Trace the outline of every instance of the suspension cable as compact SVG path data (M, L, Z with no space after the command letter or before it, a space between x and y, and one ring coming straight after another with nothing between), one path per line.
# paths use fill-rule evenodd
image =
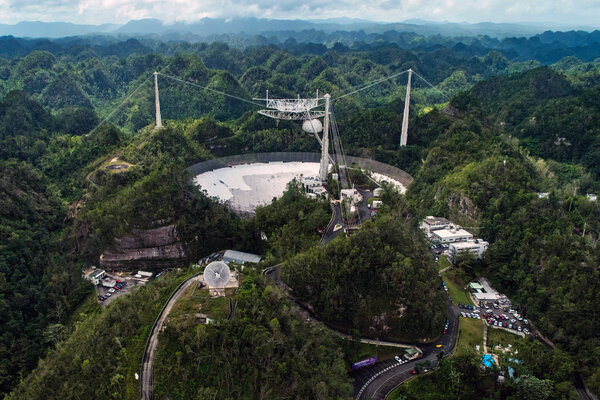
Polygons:
M418 77L427 83L428 85L439 93L443 96L448 100L450 99L450 97L437 88L428 81L422 76L413 70L412 72Z
M348 93L342 95L338 97L331 100L331 101L335 101L345 97L370 88L376 85L385 81L390 80L408 72L408 70L403 71L384 78L379 79L367 85Z
M372 82L364 86L350 92L337 97L331 100L332 102L354 94L364 90L368 89L381 83L395 78L410 71L406 70L394 74L387 77L382 78ZM443 92L432 84L422 76L415 71L413 69L412 71L415 75L421 79L428 85L443 96L448 100L451 98Z
M259 107L263 107L263 105L246 99L217 90L200 85L193 82L188 81L162 73L158 73L165 77L179 82L188 84L205 90L210 91L244 102L255 105Z
M137 88L128 95L125 98L120 104L116 107L99 123L87 134L85 135L87 136L94 132L95 130L103 124L117 111L139 90L143 85L145 85L152 76L153 75L149 75Z

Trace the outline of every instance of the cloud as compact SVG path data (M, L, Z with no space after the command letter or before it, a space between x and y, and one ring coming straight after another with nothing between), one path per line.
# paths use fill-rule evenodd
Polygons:
M0 23L15 23L22 20L63 21L78 23L123 23L131 19L156 18L169 22L180 21L192 22L205 17L248 17L290 19L336 18L341 17L368 19L387 22L397 22L412 18L441 21L500 22L544 21L565 24L596 24L600 19L600 6L597 0L419 0L339 0L334 2L321 0L161 0L0 0Z

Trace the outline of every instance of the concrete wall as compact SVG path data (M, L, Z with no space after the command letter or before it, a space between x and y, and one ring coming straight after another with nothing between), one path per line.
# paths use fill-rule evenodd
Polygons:
M195 164L187 168L187 171L194 176L216 169L236 165L255 163L280 162L320 162L320 153L294 152L272 152L270 153L254 153L235 155L209 160ZM413 181L413 177L401 169L370 159L348 156L346 158L349 164L355 163L364 169L384 175L396 180L407 188Z

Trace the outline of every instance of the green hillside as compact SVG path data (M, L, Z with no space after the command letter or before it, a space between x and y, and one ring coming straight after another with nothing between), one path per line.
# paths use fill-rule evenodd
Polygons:
M528 318L557 348L547 350L530 340L522 343L526 389L513 382L506 399L521 399L530 388L554 390L548 398L567 398L572 394L574 373L579 373L592 391L600 394L600 301L599 205L585 195L600 191L598 96L600 83L597 65L570 59L550 66L521 71L537 63L516 64L497 53L467 57L458 50L431 48L410 51L375 45L357 49L326 49L319 53L264 46L239 50L217 43L186 46L171 43L155 54L136 41L114 43L120 55L99 55L85 46L54 53L39 51L0 61L0 309L4 318L0 331L0 395L10 399L131 399L139 396L135 377L149 328L171 290L191 271L186 266L215 251L231 248L263 254L265 263L247 271L239 296L238 312L216 329L193 324L169 327L163 335L157 384L161 395L179 398L345 398L350 395L346 346L307 323L281 294L256 277L261 267L283 263L282 276L299 300L311 306L320 319L346 332L378 338L417 341L438 336L446 318L437 267L417 226L421 218L430 214L450 218L491 243L482 260L459 264L462 276L484 276L523 308ZM398 148L405 75L333 103L336 121L346 153L375 159L407 170L415 179L404 196L388 191L378 217L354 234L320 246L318 229L328 225L331 207L326 201L310 201L292 184L283 197L257 210L256 217L243 220L193 186L184 169L195 162L232 154L274 151L318 151L318 142L293 123L272 121L256 114L257 106L169 79L167 75L248 99L265 94L290 97L328 91L335 97L409 67L414 68L454 97L449 100L417 79L413 92L408 147ZM189 255L181 272L172 272L100 310L90 285L81 278L81 269L97 264L101 253L116 246L115 238L161 224L173 224ZM489 379L487 372L469 377L475 361L469 357L442 363L440 371L463 376L451 382L455 394L468 398L496 398L496 390L477 381ZM153 92L149 76L158 69L165 128L153 130ZM415 382L402 393L411 399L428 391ZM432 375L431 393L450 384L437 372ZM104 168L114 162L127 163L128 169L114 173ZM225 387L217 385L226 375L240 377Z

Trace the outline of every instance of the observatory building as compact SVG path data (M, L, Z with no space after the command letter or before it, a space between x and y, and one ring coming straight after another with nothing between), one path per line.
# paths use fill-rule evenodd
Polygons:
M230 271L228 265L220 261L214 261L205 268L203 275L203 279L209 290L210 295L213 297L225 296L225 289L230 288L235 288L239 287L239 281L236 271Z

